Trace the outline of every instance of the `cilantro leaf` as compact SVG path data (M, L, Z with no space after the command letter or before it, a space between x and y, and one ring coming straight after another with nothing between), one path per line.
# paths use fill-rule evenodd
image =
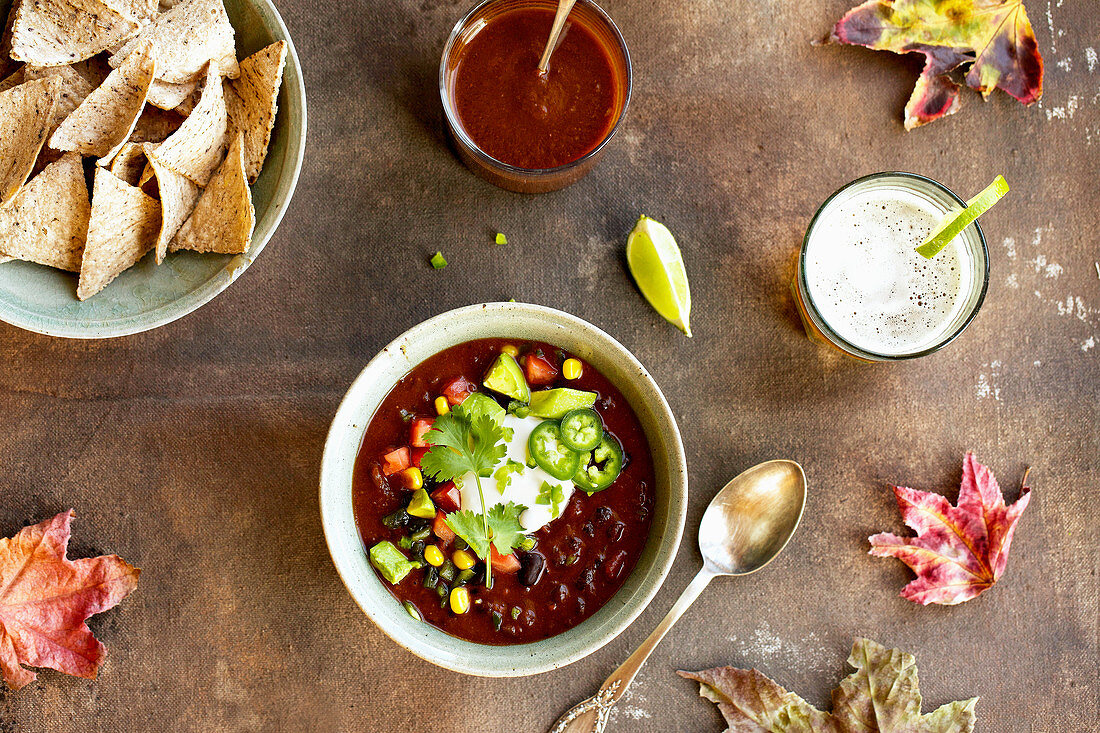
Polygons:
M467 510L446 514L445 521L447 526L466 542L483 559L489 555L490 540L499 555L508 555L524 541L525 534L518 517L528 508L513 502L493 506L486 515ZM487 517L490 537L485 535L483 520Z
M523 527L519 520L519 516L528 508L510 501L506 504L498 504L491 508L488 515L492 536L492 543L500 555L511 554L525 538Z
M453 480L471 471L479 476L488 476L506 453L506 447L502 442L506 437L506 429L487 415L481 414L472 419L460 404L446 414L437 418L432 427L424 436L426 442L433 447L422 457L421 466L423 472L439 481Z
M481 514L468 510L463 510L445 515L445 524L467 543L475 552L478 556L484 558L488 553L488 545L489 541L485 536L483 528L483 518Z
M496 466L506 455L506 441L511 438L513 432L502 425L503 413L495 420L490 406L483 403L490 398L477 399L476 393L469 398L470 408L465 408L465 402L436 419L431 430L424 435L425 440L431 447L421 460L421 471L439 481L457 480L468 473L473 473L482 507L480 527L475 529L477 514L467 511L448 514L448 525L471 546L486 563L486 587L492 588L492 574L489 544L496 534L491 521L493 510L485 511L486 502L480 478L490 476ZM510 536L512 525L506 515L498 514L496 518L506 536ZM455 526L451 526L449 516L460 515L455 518ZM518 513L511 519L518 526ZM493 405L500 414L504 412L493 402ZM493 541L499 549L503 546Z

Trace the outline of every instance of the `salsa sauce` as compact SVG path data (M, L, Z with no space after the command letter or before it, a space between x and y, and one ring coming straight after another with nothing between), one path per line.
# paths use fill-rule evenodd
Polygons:
M537 68L551 29L555 11L543 8L525 8L508 11L492 19L467 42L456 65L453 94L457 115L465 132L482 151L501 162L526 169L547 169L573 162L598 146L610 132L619 114L620 84L608 50L595 33L574 17L567 21L545 74L540 74Z
M559 370L556 380L539 388L566 387L598 393L595 409L602 417L607 430L620 440L626 456L625 468L611 486L590 496L578 489L563 510L562 515L531 535L538 542L529 554L517 549L525 570L535 554L545 559L545 570L535 585L528 586L519 581L524 572L493 572L493 588L485 589L483 572L468 587L471 597L470 611L460 615L443 606L436 590L422 586L428 567L412 571L395 586L379 578L399 602L410 602L427 622L452 635L475 642L496 645L534 642L560 633L590 617L618 591L635 566L649 534L655 495L653 465L644 431L623 395L597 370L585 362L581 377L569 381L560 376L562 363L571 356L550 344L486 338L454 346L424 361L398 382L372 417L356 460L353 477L353 506L358 529L366 549L385 539L397 544L404 532L384 525L381 519L405 506L411 493L383 475L379 457L406 443L412 416L435 416L434 401L448 385L461 376L506 407L508 401L479 386L483 376L507 343L519 347L521 362L525 354L539 352ZM437 544L448 557L454 548L433 537L428 542ZM494 610L500 616L500 629L495 628ZM425 489L437 486L425 476Z

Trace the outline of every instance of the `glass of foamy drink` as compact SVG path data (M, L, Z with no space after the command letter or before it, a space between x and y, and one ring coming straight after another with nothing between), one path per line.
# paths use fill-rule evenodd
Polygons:
M909 173L887 172L856 179L832 195L817 211L804 237L793 290L808 336L864 361L885 361L913 358L933 353L957 338L979 311L988 286L988 253L983 232L975 221L930 260L914 250L934 231L947 214L964 208L966 203L946 187L930 179Z

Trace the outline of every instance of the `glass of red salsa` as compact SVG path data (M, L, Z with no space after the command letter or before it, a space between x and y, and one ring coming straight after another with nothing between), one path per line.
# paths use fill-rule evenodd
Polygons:
M444 48L439 72L439 85L448 132L459 157L472 171L501 188L529 194L557 190L578 181L594 167L620 124L629 103L632 80L631 62L623 37L606 13L589 0L577 0L545 75L538 72L538 62L548 38L557 3L553 0L486 0L471 10L454 28Z
M490 338L470 341L447 348L416 366L393 387L369 422L355 464L353 480L354 514L364 547L379 578L410 615L452 635L477 643L502 645L539 641L569 630L595 613L618 591L637 563L651 530L656 494L654 467L646 434L626 398L607 378L577 356L546 342ZM460 459L463 445L482 458L480 476ZM488 510L494 539L490 550L483 542L482 499Z

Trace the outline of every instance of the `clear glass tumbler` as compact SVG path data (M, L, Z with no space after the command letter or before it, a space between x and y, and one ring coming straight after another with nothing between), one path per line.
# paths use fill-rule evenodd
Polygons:
M965 207L965 202L947 187L927 177L903 172L882 172L860 178L844 186L829 197L816 212L806 232L799 255L797 270L791 289L808 336L812 341L832 347L851 357L866 361L892 361L921 357L938 351L959 336L976 316L985 297L989 279L988 249L981 227L975 222L961 233L960 261L964 259L956 302L960 303L949 320L937 326L930 341L910 350L889 351L858 343L857 339L841 337L814 300L808 268L815 266L808 260L807 253L817 236L826 236L819 231L819 225L844 204L872 194L915 196L926 209L943 214ZM869 306L865 303L852 303L854 310Z

